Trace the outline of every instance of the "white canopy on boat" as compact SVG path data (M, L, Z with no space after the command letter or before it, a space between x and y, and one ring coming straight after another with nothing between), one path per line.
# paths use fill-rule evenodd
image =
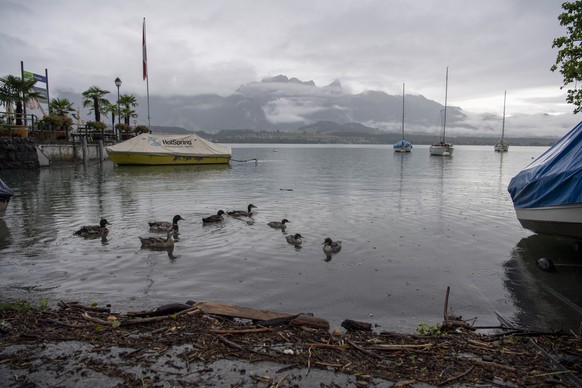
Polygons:
M230 156L232 151L230 147L224 145L213 143L194 134L188 135L163 135L141 134L130 139L106 148L108 152L156 155L200 156Z

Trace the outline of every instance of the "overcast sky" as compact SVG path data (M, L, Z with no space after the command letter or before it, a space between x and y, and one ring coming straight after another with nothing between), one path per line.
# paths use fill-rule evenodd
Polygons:
M114 78L122 78L121 93L146 95L146 84L142 79L142 21L146 17L148 67L150 95L231 94L242 84L281 74L324 86L339 78L345 90L355 93L375 89L399 96L405 81L407 93L419 94L444 104L445 72L449 66L448 103L469 112L502 114L503 94L507 89L507 115L523 114L534 115L546 113L559 116L555 120L570 129L579 120L565 100L561 74L550 72L558 51L552 48L553 39L566 33L557 20L563 0L234 0L128 0L124 1L44 0L0 0L0 76L19 75L21 60L26 70L41 74L48 68L51 97L58 97L59 90L81 92L94 85L115 93Z

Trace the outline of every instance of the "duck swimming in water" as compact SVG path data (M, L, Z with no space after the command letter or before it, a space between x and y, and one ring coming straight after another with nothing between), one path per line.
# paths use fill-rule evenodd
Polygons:
M342 246L341 245L342 241L332 241L332 239L328 237L327 237L323 243L322 244L324 245L323 248L324 253L329 257L331 254L340 252Z
M281 222L275 221L269 222L268 225L273 228L282 229L284 230L286 227L286 223L290 222L290 221L286 219L282 219L282 221Z
M112 225L105 219L101 219L100 225L90 225L81 227L80 229L74 232L74 234L84 237L101 237L106 236L109 232L107 225Z
M178 225L178 221L181 220L185 220L179 215L175 215L173 218L172 222L164 221L154 221L148 222L151 231L161 231L166 232L171 230L175 232L179 231Z
M173 248L174 243L173 235L175 231L171 230L167 232L167 238L157 237L139 237L141 244L142 248L163 249L169 248Z
M297 233L296 234L287 236L286 237L287 242L296 246L300 246L302 243L302 238L301 234Z
M229 216L238 217L252 217L252 208L257 208L255 205L251 204L248 205L248 209L247 211L241 210L228 211L227 213Z
M220 222L224 220L222 216L223 214L227 214L222 210L218 210L217 214L206 217L201 220L205 223L214 222Z

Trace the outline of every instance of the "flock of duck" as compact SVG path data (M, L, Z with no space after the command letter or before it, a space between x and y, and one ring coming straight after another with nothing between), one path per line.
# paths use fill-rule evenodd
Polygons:
M185 219L179 215L174 215L172 222L166 221L154 221L148 222L150 231L157 232L166 232L166 238L160 237L143 237L139 236L142 248L159 249L166 249L173 248L174 244L174 240L179 234L179 230L178 221ZM246 217L252 220L253 215L252 209L257 208L254 204L249 204L246 210L235 210L226 212L221 209L215 214L202 218L204 224L221 222L224 221L224 214L235 218ZM73 233L83 237L98 237L105 238L110 230L106 227L112 225L105 219L102 218L99 225L90 225L84 226ZM323 251L328 259L331 259L331 255L340 252L342 246L340 241L334 241L327 236L322 244L323 246ZM303 236L299 233L286 236L286 241L291 244L297 247L301 246L303 242ZM285 232L287 225L290 221L285 218L280 221L271 221L266 224L272 228L279 229ZM246 221L251 224L254 221Z

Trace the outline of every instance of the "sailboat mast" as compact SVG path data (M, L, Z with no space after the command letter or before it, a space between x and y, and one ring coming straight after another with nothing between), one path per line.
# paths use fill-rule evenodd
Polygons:
M449 68L447 65L447 76L445 80L445 114L443 120L443 142L444 142L446 138L445 134L445 130L447 127L447 98L449 86Z
M404 140L404 122L405 116L404 118L405 112L405 83L403 83L403 88L402 107L402 137Z
M504 104L503 111L502 128L502 138L500 139L504 140L504 133L505 121L505 117L506 99L506 91L504 91Z

